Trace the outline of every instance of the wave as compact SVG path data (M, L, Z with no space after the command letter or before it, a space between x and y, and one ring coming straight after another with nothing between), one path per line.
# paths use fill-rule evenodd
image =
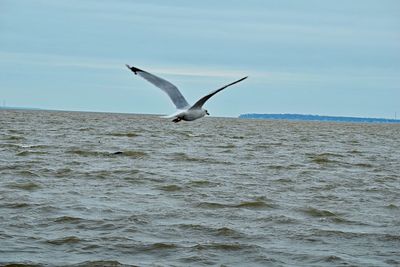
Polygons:
M276 208L276 205L260 200L257 200L255 201L247 201L241 202L238 204L227 204L212 202L202 202L197 205L197 207L202 208L214 209L231 208L237 208L256 209Z
M36 190L41 188L41 186L40 184L29 181L28 182L24 182L14 183L9 184L8 187L14 189L19 189L23 190L30 191Z
M297 219L283 215L275 215L268 218L267 219L268 221L272 221L277 223L278 224L294 224L300 222ZM264 218L263 220L265 220Z
M117 261L108 260L110 261L104 260L100 260L98 261L88 261L76 264L70 265L70 267L138 267L135 265L123 264Z
M192 247L192 249L199 250L211 250L216 251L214 250L233 251L248 250L252 250L252 251L260 249L260 247L256 245L250 245L236 242L232 243L228 243L210 242L212 243L198 244Z
M263 201L245 201L233 206L233 207L238 208L259 209L257 208L274 208L275 206L275 205L268 203L267 203Z
M206 162L209 160L200 158L192 157L183 152L176 152L178 153L173 153L173 159L177 161L181 161L198 162Z
M328 219L333 221L337 223L350 223L352 222L348 220L344 218L343 218L337 214L328 210L324 209L319 209L311 207L306 208L300 209L300 211L307 215L312 217L324 219Z
M336 214L328 210L322 210L314 208L309 207L309 208L302 209L301 211L305 212L304 213L313 217L332 217L337 216Z
M385 208L390 209L396 209L400 208L396 205L392 203L390 205L389 203L386 207L385 205Z
M125 156L133 158L142 158L148 155L146 154L148 153L141 151L119 151L115 152L99 151L94 151L75 149L71 149L73 150L68 150L67 153L72 154L78 155L84 157L108 157Z
M69 216L60 216L62 217L58 217L54 219L54 222L59 223L70 223L74 224L82 222L83 220L84 219L80 218Z
M228 227L221 227L217 228L206 225L198 224L180 224L176 226L185 231L190 231L191 233L196 232L202 233L203 234L207 234L215 236L227 237L236 238L242 238L246 236L242 233L238 231Z
M160 190L166 191L169 192L181 191L182 189L182 187L177 185L166 185L161 187L160 186Z
M110 136L121 137L126 137L131 138L140 136L139 134L132 132L111 132L113 133L108 133L106 134Z
M364 154L362 152L356 149L352 149L354 150L351 150L347 153L353 154L357 154L359 155Z
M18 176L27 177L32 178L39 177L41 176L37 173L29 170L20 170L22 171L17 171Z
M220 148L231 149L236 148L236 145L234 144L227 144L223 145L218 145L215 147Z
M286 169L286 167L282 165L268 165L267 168L269 169L278 170L282 170Z
M400 235L383 233L369 232L344 231L340 230L336 230L334 229L330 230L318 229L313 234L317 236L326 237L333 237L354 238L367 238L373 240L385 242L393 242L398 243L400 240Z
M146 152L140 151L122 151L122 153L120 153L120 155L129 157L134 158L142 158L148 155ZM114 153L113 153L114 155L116 154Z
M54 245L58 245L73 244L78 243L82 241L81 239L75 236L66 236L68 237L64 237L56 239L51 240L47 240L47 243Z
M47 149L51 147L52 146L47 145L43 145L40 144L36 145L22 145L19 147L23 148L38 149Z
M318 154L310 154L308 155L312 162L322 165L330 163L341 163L337 160L333 158L343 158L344 156L339 154L329 153L322 153Z
M17 156L24 157L24 156L35 155L47 155L48 153L49 152L35 151L21 151L23 152L19 152L15 155Z
M13 209L26 208L31 207L31 204L24 202L16 202L12 203L2 203L1 202L0 207L3 207Z
M179 247L175 244L171 243L158 242L156 243L150 244L143 247L142 246L142 250L160 250L171 249L175 249Z
M82 127L84 128L80 128L77 130L83 132L95 130L95 128L89 127Z
M6 136L5 140L14 141L19 141L26 140L26 138L22 136L12 135L8 135L10 136Z
M223 164L230 165L233 163L229 162L227 162L211 159L213 158L203 158L190 156L183 152L177 152L172 154L173 160L182 162L183 161L197 163L217 164Z
M375 166L371 164L367 163L357 163L352 165L355 165L353 166L364 168L374 168Z
M113 154L113 153L101 151L92 151L76 149L70 149L72 150L68 150L67 153L76 155L86 157L105 157L112 156Z
M214 183L208 180L194 180L189 182L190 186L197 187L207 187L212 185L216 183Z

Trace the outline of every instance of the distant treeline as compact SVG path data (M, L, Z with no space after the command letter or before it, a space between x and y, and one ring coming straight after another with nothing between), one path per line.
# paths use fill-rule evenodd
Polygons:
M294 114L243 114L239 116L239 118L256 119L284 120L310 121L322 121L343 122L347 122L370 123L400 123L400 120L391 119L375 118L369 118L351 117L329 116L310 115Z

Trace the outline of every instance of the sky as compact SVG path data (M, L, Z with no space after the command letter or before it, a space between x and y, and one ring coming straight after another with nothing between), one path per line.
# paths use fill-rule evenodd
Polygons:
M309 0L205 0L199 1L165 0L0 0L0 105L66 110L157 114L172 114L176 109L163 92L129 71L124 64L130 64L169 80L179 88L190 104L207 93L244 76L250 78L219 93L209 100L205 106L212 115L234 117L244 113L291 113L345 116L394 118L396 112L400 118L400 0L341 0L331 1Z

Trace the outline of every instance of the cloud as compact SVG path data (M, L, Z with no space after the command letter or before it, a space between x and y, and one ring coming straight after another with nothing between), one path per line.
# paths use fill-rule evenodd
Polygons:
M0 51L0 56L2 59L2 63L21 64L27 64L33 66L61 67L85 68L92 69L115 69L116 64L110 61L102 61L98 59L90 58L81 58L48 54L32 53L1 52Z

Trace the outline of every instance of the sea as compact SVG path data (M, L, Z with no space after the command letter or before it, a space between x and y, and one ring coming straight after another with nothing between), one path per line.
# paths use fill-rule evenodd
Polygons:
M152 115L49 111L0 110L0 266L222 266L400 266L400 124L376 124L261 120L209 117L190 122L177 123Z

